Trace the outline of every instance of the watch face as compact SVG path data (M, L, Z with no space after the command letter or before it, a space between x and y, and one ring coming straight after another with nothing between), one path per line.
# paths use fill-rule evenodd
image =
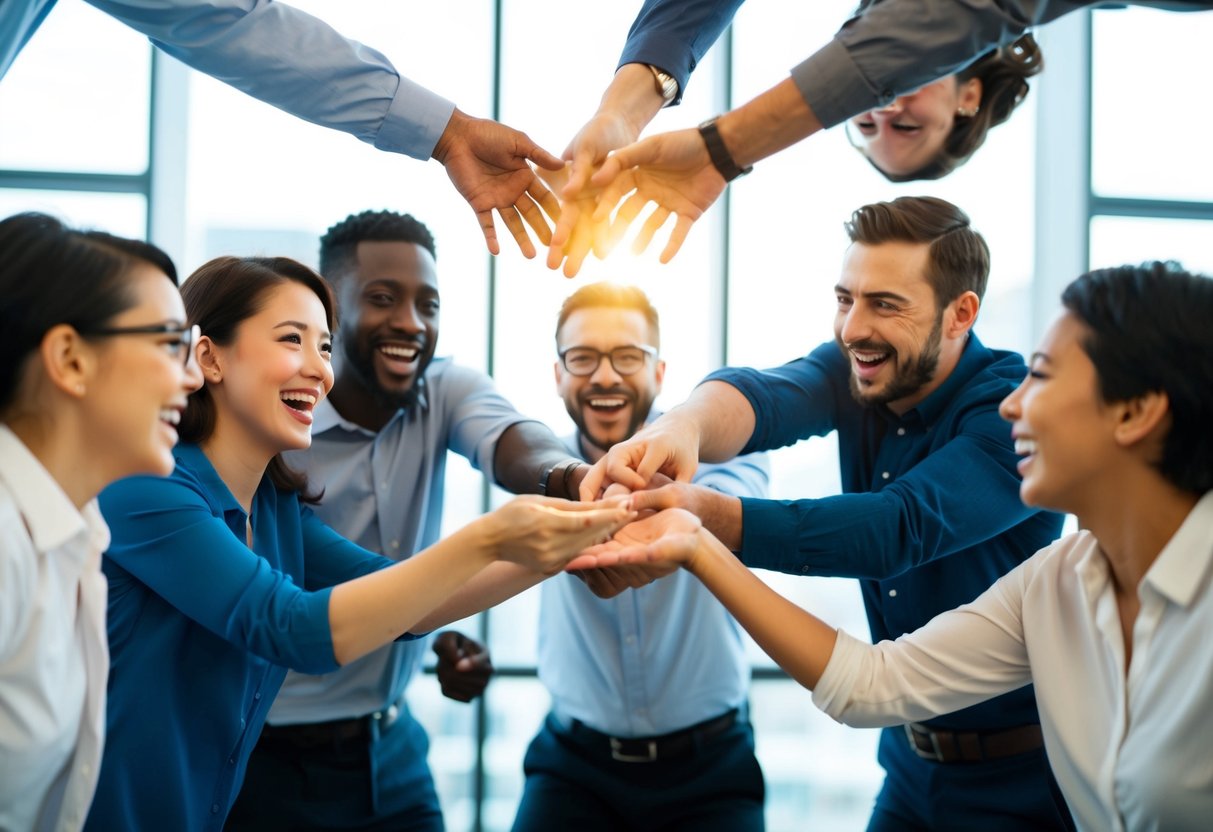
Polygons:
M652 65L648 65L650 70L654 76L659 94L666 102L672 101L677 96L678 90L678 83L672 76L660 69Z

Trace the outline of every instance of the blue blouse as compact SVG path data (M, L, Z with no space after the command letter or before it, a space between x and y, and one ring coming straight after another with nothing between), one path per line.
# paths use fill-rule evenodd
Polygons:
M220 830L240 787L246 763L288 667L315 674L336 670L328 613L330 586L393 564L337 535L300 503L297 494L279 491L266 477L257 489L252 506L253 550L245 544L246 515L199 447L185 444L175 449L176 467L170 478L135 477L112 484L98 498L113 537L102 564L109 581L108 626L111 666L108 689L107 732L98 788L85 828L95 830Z

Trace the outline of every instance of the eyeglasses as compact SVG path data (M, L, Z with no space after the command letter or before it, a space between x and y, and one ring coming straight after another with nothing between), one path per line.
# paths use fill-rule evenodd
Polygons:
M574 376L590 376L597 370L604 356L608 357L612 367L620 376L629 376L644 368L647 357L656 357L658 351L653 347L646 345L630 345L617 347L605 353L591 347L577 346L568 348L558 354L564 368Z
M193 351L192 347L200 338L200 325L184 326L173 324L156 324L143 326L119 327L96 329L81 333L85 338L133 335L148 335L177 336L171 340L167 340L160 345L172 356L181 360L184 367L188 367Z

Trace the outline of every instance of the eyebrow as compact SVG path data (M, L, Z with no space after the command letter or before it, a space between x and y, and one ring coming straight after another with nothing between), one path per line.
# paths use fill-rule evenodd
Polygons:
M860 293L862 297L866 298L884 300L892 300L900 303L907 304L912 301L908 298L893 292L885 291L876 291ZM835 292L853 297L853 293L840 284L835 286Z
M309 325L303 322L292 320L286 320L274 326L273 329L276 329L290 326L305 331L309 330ZM322 337L331 339L331 334L326 330L321 330Z
M1039 351L1032 353L1029 359L1029 364L1037 361L1038 360L1047 363L1051 363L1048 354Z

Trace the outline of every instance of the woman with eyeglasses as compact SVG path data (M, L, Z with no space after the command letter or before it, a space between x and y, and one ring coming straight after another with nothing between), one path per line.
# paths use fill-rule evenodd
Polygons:
M314 674L328 673L396 639L413 637L491 606L555 573L577 552L607 537L633 516L621 500L582 504L528 495L516 498L399 564L361 548L324 525L305 504L318 501L323 489L283 463L281 452L309 447L314 408L332 389L331 341L336 322L331 288L317 273L290 259L221 257L202 266L185 282L182 293L190 320L202 328L194 353L204 380L182 415L175 470L167 480L137 477L113 484L99 499L114 536L103 563L110 583L108 621L111 662L107 744L88 828L99 830L220 830L240 788L245 766L288 668Z
M154 246L96 231L77 231L44 214L26 213L0 220L0 477L0 829L80 829L93 794L102 752L108 657L104 624L107 585L99 565L110 536L94 498L111 481L135 474L169 475L179 416L200 380L196 367L187 366L192 341L171 260Z
M1213 697L1213 332L1213 279L1159 262L1088 272L1062 292L1063 311L1031 358L1028 377L1001 405L1001 415L1013 426L1024 503L1074 513L1082 530L1039 551L971 603L939 615L916 632L874 645L836 630L770 590L685 511L666 510L629 526L601 551L572 566L659 562L680 563L703 581L772 658L813 694L814 703L843 724L866 727L906 724L964 708L1030 683L1035 686L1045 747L1056 779L1080 829L1098 832L1128 830L1207 830L1213 814L1213 723L1208 714ZM942 747L940 753L972 758L981 748Z

